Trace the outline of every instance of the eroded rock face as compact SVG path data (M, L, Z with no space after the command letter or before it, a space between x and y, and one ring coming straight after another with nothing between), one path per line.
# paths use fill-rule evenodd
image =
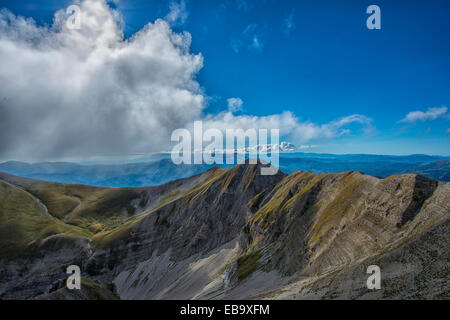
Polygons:
M117 263L117 270L147 259L155 254L160 256L170 250L172 260L181 261L198 254L207 253L239 237L251 217L247 203L257 195L266 193L286 175L280 172L273 176L259 176L260 167L255 165L241 165L229 170L215 169L208 178L178 198L144 216L126 231L126 237L121 237L119 232L113 235L117 240L108 244L104 250L98 250L93 258L100 264L108 264L112 256ZM97 243L103 247L103 239L98 239Z
M80 290L72 290L68 289L63 281L58 281L59 288L54 288L51 292L39 295L34 299L39 300L118 300L118 296L113 293L114 287L112 286L105 286L99 283L86 278L81 278L80 284L81 286Z
M285 291L276 297L280 299L405 299L449 299L448 288L449 264L450 254L448 248L442 244L450 242L450 221L447 220L402 246L389 252L371 257L362 262L351 265L335 273L326 274L315 279L309 283L295 282ZM376 265L380 267L381 273L381 290L367 290L366 283L368 277L367 268L371 265Z
M448 244L448 229L450 214L450 184L414 175L401 175L380 179L357 172L318 175L308 172L295 172L288 176L280 172L274 176L260 176L261 164L255 165L243 164L227 170L215 168L201 175L160 187L158 193L146 193L145 204L148 210L131 218L114 229L94 235L91 239L58 235L30 244L22 255L14 260L2 260L0 264L2 298L31 298L42 292L45 299L94 298L88 293L75 297L60 288L55 289L54 283L66 277L63 268L71 264L81 265L84 277L94 280L107 293L112 287L121 299L141 299L304 298L392 298L407 297L443 298L449 287L445 279L448 275L448 251L439 248L439 242ZM367 292L365 269L369 263L378 264L386 273L386 283L392 287L374 296ZM425 272L420 268L427 268L431 272ZM406 275L401 275L403 269L407 270ZM430 261L436 262L431 268Z
M10 261L4 259L0 260L1 287L1 299L28 299L40 294L49 293L56 281L67 278L66 270L69 265L77 265L82 268L85 267L91 253L90 242L88 239L70 237L63 235L56 235L47 238L40 243L32 243L20 257Z
M255 214L250 227L254 236L261 235L260 246L269 245L273 246L271 266L289 275L299 272L311 275L315 273L328 271L354 262L386 249L401 241L406 240L414 228L425 222L430 223L438 223L448 218L449 212L448 204L436 211L433 217L429 217L425 211L419 216L424 209L424 202L445 201L438 194L448 192L448 186L444 183L439 184L430 179L414 175L403 175L381 180L354 171L342 174L334 174L314 175L301 172L287 177L276 188L274 196L266 200ZM433 197L439 187L439 192Z

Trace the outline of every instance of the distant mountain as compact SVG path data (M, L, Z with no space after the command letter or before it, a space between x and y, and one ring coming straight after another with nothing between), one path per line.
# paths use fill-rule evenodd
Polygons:
M240 150L237 152L244 153L256 154L259 153L264 153L281 152L279 153L288 152L295 152L297 148L292 143L286 142L282 142L279 144L273 144L259 145L242 149L238 149Z
M31 164L20 162L8 162L0 164L0 171L20 176L49 181L64 183L83 184L96 186L113 187L138 187L156 185L162 184L170 181L191 176L207 170L213 167L212 165L176 165L169 159L164 159L159 161L147 163L116 164L112 165L83 165L72 163L39 163Z
M289 173L298 170L311 171L317 173L356 171L360 171L367 174L383 178L396 174L409 173L421 174L427 177L443 181L450 182L450 160L438 160L431 162L419 163L411 161L410 159L401 159L401 161L394 161L388 158L380 158L376 161L369 158L359 159L352 158L346 159L311 158L298 158L284 158L280 161L282 170Z
M162 184L170 181L195 175L212 168L214 165L175 165L168 155L162 155L161 158L154 157L152 162L116 164L79 164L63 162L53 162L29 164L15 161L0 163L0 171L21 176L55 182L82 184L107 187L139 187ZM420 174L440 181L450 181L450 160L443 157L422 155L402 156L354 155L310 154L309 153L280 153L280 168L283 172L291 173L297 170L310 171L317 173L326 173L352 171L360 171L367 174L383 178L396 174L409 173ZM289 144L281 144L284 150L291 148ZM230 168L232 165L219 165L223 168Z
M281 172L274 176L260 176L261 165L242 164L229 169L213 168L201 174L156 187L136 188L104 188L44 182L0 173L0 297L4 299L19 298L54 299L363 299L449 299L448 264L450 253L446 245L450 239L450 184L412 174L404 174L381 179L353 171L316 174L299 170L289 175ZM82 268L82 291L75 293L64 287L66 266L77 264ZM380 266L382 274L381 290L369 290L366 286L368 265Z
M244 154L272 153L273 152L281 153L288 152L294 152L298 149L292 143L286 142L282 142L279 144L267 144L257 145L249 147L233 149L223 149L217 148L210 152L212 153L221 154L233 153Z
M404 170L403 173L410 172L419 174L439 180L444 181L450 181L450 160L438 160L433 162L427 163L423 163L419 164L412 168L408 170Z

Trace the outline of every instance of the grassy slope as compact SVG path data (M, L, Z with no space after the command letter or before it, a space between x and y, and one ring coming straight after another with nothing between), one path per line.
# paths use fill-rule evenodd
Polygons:
M142 188L107 188L82 185L54 183L15 176L0 172L0 182L3 180L19 188L9 187L3 182L5 191L0 199L0 225L0 240L8 247L15 243L22 248L30 241L43 238L35 235L24 237L20 235L22 228L17 228L17 224L32 225L37 229L42 229L42 233L50 235L66 232L62 231L49 233L45 230L52 225L69 230L78 230L77 234L81 234L90 236L97 235L93 240L99 240L99 245L113 242L117 238L126 237L134 223L147 215L136 216L132 202L141 206L145 205L146 192L161 196L153 199L156 208L159 208L187 194L194 197L196 193L189 190L182 191L178 189L191 182L204 179L200 175L170 183L165 186ZM20 187L40 199L54 218L46 216L44 212L36 214L43 209L25 192ZM11 236L7 231L7 227L13 223L15 230ZM6 189L15 191L6 195ZM203 175L209 178L210 173L208 172ZM36 216L40 218L36 225ZM216 178L220 175L212 174ZM201 187L206 183L199 183ZM210 172L215 173L216 168Z
M81 185L53 183L30 179L12 176L13 175L0 174L0 178L13 184L23 188L41 200L47 207L51 215L70 224L89 229L93 233L111 229L123 223L131 216L135 213L135 208L130 204L133 200L138 199L145 192L145 188L104 188Z
M8 257L18 255L25 249L27 245L34 241L39 241L49 236L57 234L65 234L75 236L88 237L92 234L81 228L64 224L63 222L47 215L41 206L28 194L24 191L20 189L7 184L0 180L0 257Z
M288 176L279 183L274 189L272 197L262 205L252 217L251 223L259 225L262 229L266 230L272 224L276 222L279 215L295 208L296 203L301 202L302 198L307 199L311 194L314 188L319 188L324 179L335 177L339 184L335 184L334 188L337 193L335 196L328 199L320 205L315 222L311 228L313 241L316 240L347 213L352 210L352 206L361 194L368 177L358 172L347 172L335 174L331 173L327 174L316 174L308 172L297 171ZM310 210L318 209L316 199L311 205Z

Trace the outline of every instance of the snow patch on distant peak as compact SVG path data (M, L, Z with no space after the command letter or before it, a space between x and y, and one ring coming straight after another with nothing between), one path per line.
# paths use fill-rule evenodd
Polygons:
M276 152L280 153L295 152L297 148L292 143L283 141L279 144L268 144L252 146L243 148L231 149L216 149L212 152L217 153L243 153L247 154L268 153Z

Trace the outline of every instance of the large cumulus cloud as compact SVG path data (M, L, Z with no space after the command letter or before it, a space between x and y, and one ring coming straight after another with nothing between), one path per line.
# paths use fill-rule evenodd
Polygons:
M189 52L191 37L189 33L175 34L163 19L147 25L130 39L123 39L120 15L101 0L86 0L81 3L81 28L77 30L68 29L65 22L67 17L64 11L57 12L52 27L37 27L33 20L17 17L4 9L0 15L0 158L57 158L63 156L159 151L162 141L167 141L172 130L200 117L204 104L204 96L195 78L204 63L201 54L194 55Z

